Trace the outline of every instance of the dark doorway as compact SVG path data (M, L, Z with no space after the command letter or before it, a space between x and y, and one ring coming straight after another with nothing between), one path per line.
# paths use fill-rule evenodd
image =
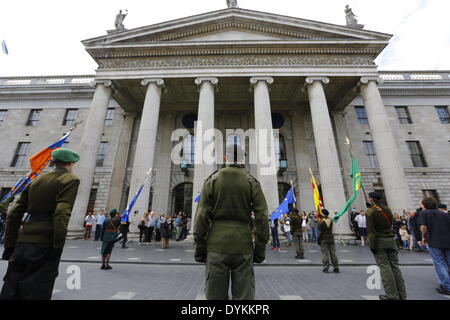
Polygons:
M192 215L192 200L193 184L189 182L185 182L187 183L182 183L178 185L173 189L172 202L172 210L171 215L176 215L179 211L183 212L190 218Z

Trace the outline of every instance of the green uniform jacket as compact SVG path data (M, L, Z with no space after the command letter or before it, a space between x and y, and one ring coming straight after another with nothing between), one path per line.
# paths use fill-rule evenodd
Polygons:
M7 197L4 201L0 203L0 214L5 212L8 208L8 206L9 206L12 201L13 203L14 198L10 196L8 197Z
M257 257L265 258L265 246L269 239L269 228L267 203L259 182L252 176L248 174L241 168L234 166L227 167L215 172L205 182L200 197L196 212L194 227L195 255L199 256L206 255L206 252L211 252L231 254L249 254L254 253ZM252 210L255 216L255 243L253 247L252 234L250 228Z
M292 232L295 233L302 233L302 219L299 215L294 213L294 214L291 215L292 228Z
M393 216L391 210L387 207L383 205L377 204L373 204L372 207L366 210L366 221L368 238L370 249L375 250L377 249L376 238L391 238L395 236L392 232L392 226ZM381 213L384 212L385 214Z
M323 220L319 221L318 224L318 238L321 240L319 241L326 240L334 240L333 229L333 223L331 218L323 218ZM328 220L329 220L329 224L328 226L326 222Z
M47 243L51 244L55 248L63 248L67 232L67 228L71 213L77 194L80 181L75 175L63 168L55 168L53 171L42 175L30 183L23 191L19 199L9 212L7 218L7 222L5 234L5 248L10 248L15 246L16 242ZM38 219L48 221L32 221L26 222L21 228L22 218L26 212L41 217L49 215L48 219Z

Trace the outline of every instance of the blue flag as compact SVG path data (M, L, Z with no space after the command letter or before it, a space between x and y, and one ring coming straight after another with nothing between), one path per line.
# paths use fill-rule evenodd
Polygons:
M9 54L6 44L5 40L3 40L1 46L2 46L2 50L4 54L8 55Z
M130 213L138 198L144 187L146 180L143 185L140 187L138 191L134 196L128 205L126 209L123 213L121 217L121 222L126 223Z
M196 203L200 201L200 192L198 195L194 200L195 204Z
M270 220L275 220L279 218L282 214L290 212L289 211L289 204L291 204L295 202L295 197L293 191L293 187L291 187L291 188L287 193L284 199L279 206L270 216Z
M126 210L122 213L121 217L121 221L122 223L126 223L129 217L129 215L137 200L139 196L142 191L148 180L148 178L151 172L152 168L150 168L147 173L143 183L131 200L128 204Z

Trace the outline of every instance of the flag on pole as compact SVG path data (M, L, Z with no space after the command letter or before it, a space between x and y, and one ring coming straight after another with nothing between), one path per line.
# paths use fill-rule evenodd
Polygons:
M51 159L51 155L52 151L62 147L64 143L68 138L72 132L80 122L77 122L64 136L54 143L35 154L30 157L29 160L31 170L26 176L22 177L19 181L0 201L4 201L7 197L15 195L21 192L26 186L29 183L39 176L39 175L46 167Z
M319 192L318 186L311 170L310 168L309 170L311 175L311 179L313 194L314 203L315 207L315 210L321 214L324 207L322 199Z
M194 200L195 204L196 203L200 201L200 193L201 195L200 191L198 195Z
M270 220L275 220L279 218L282 214L289 212L289 204L291 204L295 202L295 198L292 186L285 196L284 200L283 200L279 206L270 216Z
M334 216L333 221L333 222L337 222L340 217L347 211L355 199L359 190L362 188L361 176L361 172L356 159L352 156L350 177L352 178L352 184L353 194L341 210Z
M2 50L4 54L8 55L9 53L8 49L7 48L5 40L3 40L1 44Z
M124 212L122 213L121 218L121 223L126 223L130 213L136 202L144 187L148 180L148 178L151 172L152 168L150 168L147 172L144 181L141 186L128 204Z

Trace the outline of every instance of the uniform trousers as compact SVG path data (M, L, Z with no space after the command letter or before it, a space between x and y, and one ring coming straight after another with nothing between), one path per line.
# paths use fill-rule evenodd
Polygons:
M17 243L13 253L10 258L7 271L4 279L4 284L0 296L0 300L50 300L56 278L58 275L58 270L61 254L54 255L49 244L33 243Z
M330 265L330 259L334 268L337 269L338 267L338 259L336 255L335 243L334 239L329 239L331 240L321 240L320 243L321 250L322 256L322 261L323 267L324 269L328 269Z
M229 300L228 294L231 280L231 288L232 300L254 300L255 296L255 284L253 264L253 254L228 254L224 253L208 252L207 254L205 282L205 295L207 300Z
M376 249L374 253L374 257L378 266L379 267L382 281L386 295L389 299L396 300L406 300L407 297L405 285L402 273L399 267L398 252L395 239L393 238L378 238L376 241Z

